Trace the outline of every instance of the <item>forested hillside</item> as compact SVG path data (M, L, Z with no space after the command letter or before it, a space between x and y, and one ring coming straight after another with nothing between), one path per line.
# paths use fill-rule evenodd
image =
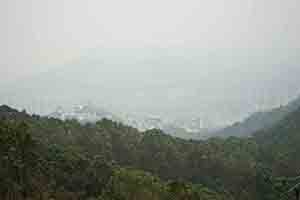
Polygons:
M214 138L202 141L183 140L169 136L158 130L149 130L141 133L136 129L105 119L93 124L87 124L83 125L74 120L63 121L56 119L37 116L18 111L6 106L0 106L0 138L1 142L0 155L1 162L0 171L1 180L0 199L50 199L86 199L90 198L116 200L149 199L237 199L249 200L258 199L277 199L277 194L265 180L261 168L269 168L273 176L292 176L297 175L300 165L297 155L299 155L300 129L298 122L300 118L300 110L296 110L268 131L257 132L254 137L245 139L230 137L226 139Z
M266 130L270 128L283 119L292 112L299 108L300 106L300 97L297 98L286 105L266 111L256 112L252 114L247 118L241 122L237 122L230 126L224 128L215 132L214 134L215 136L226 137L232 136L241 137L246 137L250 136L257 131L264 129Z

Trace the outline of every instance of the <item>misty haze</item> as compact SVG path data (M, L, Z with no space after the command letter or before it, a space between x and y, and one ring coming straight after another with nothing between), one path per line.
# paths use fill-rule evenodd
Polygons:
M249 199L253 200L300 199L299 175L300 163L299 155L300 129L300 2L296 0L254 0L240 1L236 0L188 1L170 0L155 1L133 0L121 1L91 0L87 1L55 0L1 0L0 8L0 199L10 200L27 199L73 199L126 200L143 199L148 200Z

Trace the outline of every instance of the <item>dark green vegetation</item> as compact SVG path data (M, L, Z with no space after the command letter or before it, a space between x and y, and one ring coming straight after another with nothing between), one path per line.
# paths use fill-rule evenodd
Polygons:
M0 106L0 199L81 199L126 200L159 200L163 199L188 200L201 199L272 200L278 199L278 193L266 180L264 169L268 169L268 177L275 177L296 176L300 167L300 109L295 110L271 128L257 133L251 138L243 138L230 137L226 139L214 138L203 141L189 141L171 137L158 130L150 130L142 133L133 128L105 119L94 124L88 124L82 125L73 120L67 121L46 118L17 111L6 106Z

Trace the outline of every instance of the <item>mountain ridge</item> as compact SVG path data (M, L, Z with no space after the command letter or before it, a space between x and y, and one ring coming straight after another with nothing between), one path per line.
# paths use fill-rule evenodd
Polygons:
M244 120L240 122L237 122L213 133L213 136L226 137L232 136L241 137L250 137L256 132L262 130L271 128L274 125L282 120L289 114L296 110L296 109L300 107L300 96L299 96L286 105L266 111L264 111L256 112L252 114Z

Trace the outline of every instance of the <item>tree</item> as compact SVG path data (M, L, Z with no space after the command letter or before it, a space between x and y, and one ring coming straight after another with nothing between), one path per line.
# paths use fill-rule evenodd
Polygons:
M31 173L33 173L37 164L36 153L34 152L36 144L34 140L31 136L28 130L29 128L27 124L23 122L19 123L6 121L2 120L0 123L0 135L1 149L0 153L1 165L1 175L3 175L2 183L6 185L5 191L1 191L14 198L20 198L26 199L32 189L32 183L30 177L35 175Z

